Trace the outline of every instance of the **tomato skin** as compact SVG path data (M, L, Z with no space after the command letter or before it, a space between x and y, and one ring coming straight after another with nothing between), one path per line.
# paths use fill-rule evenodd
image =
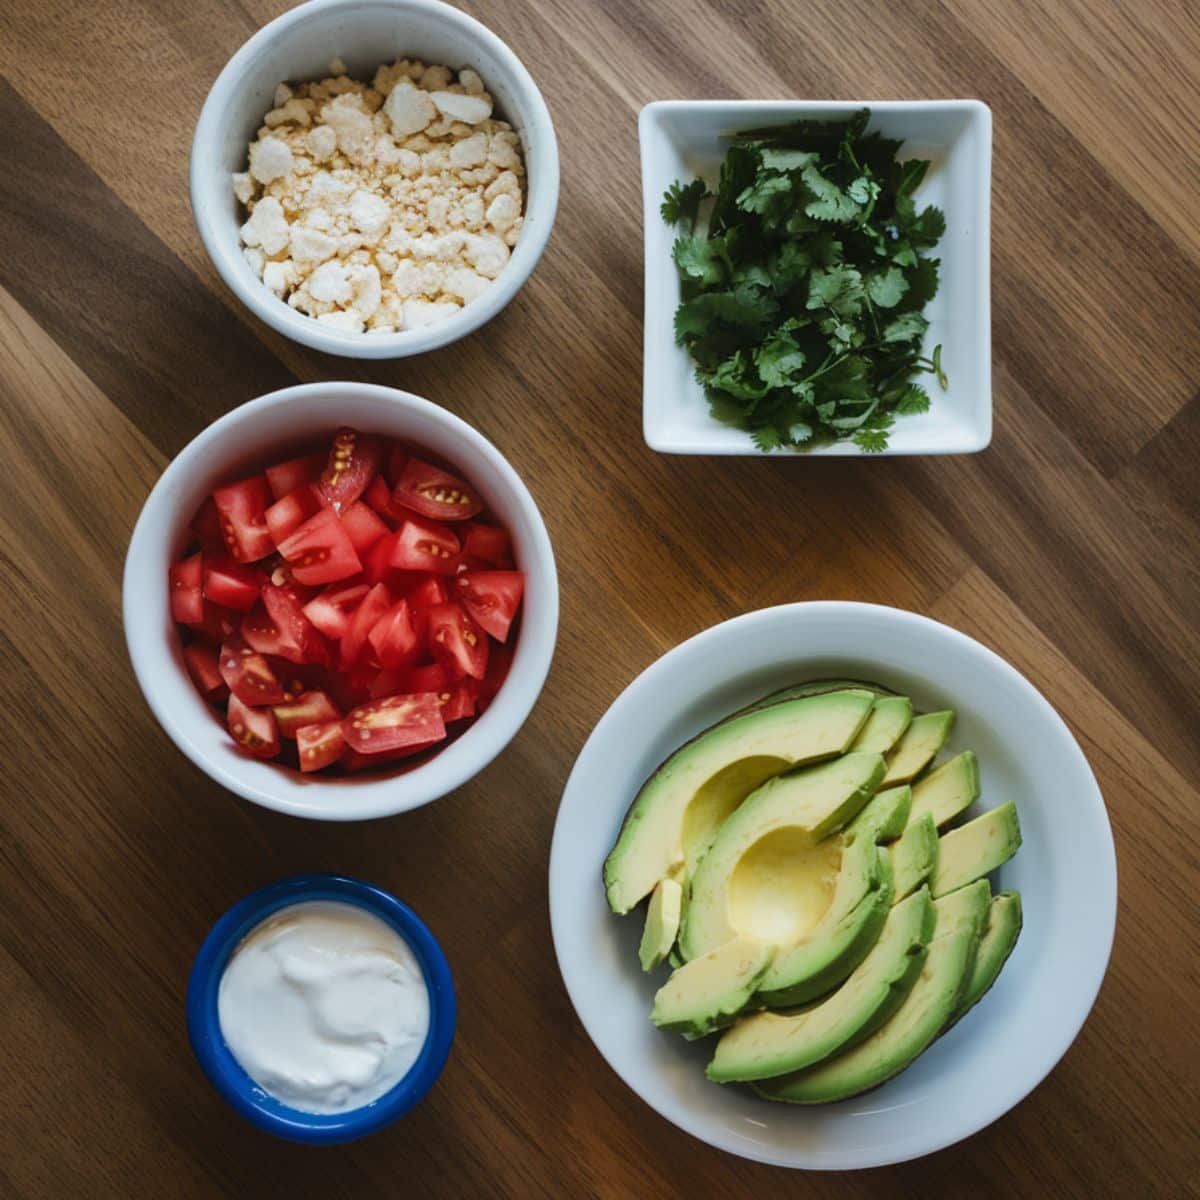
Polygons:
M217 652L211 647L200 642L192 642L183 648L183 658L190 676L197 689L203 697L213 703L222 702L229 694L228 688L221 676Z
M409 518L403 525L396 536L390 559L391 566L404 570L428 572L451 575L455 573L460 546L457 538L451 530L445 526L418 518Z
M332 660L330 649L322 636L304 614L303 606L307 598L289 586L279 586L267 581L261 591L264 608L270 621L280 634L279 650L273 651L292 662L305 664L328 665Z
M322 451L282 462L266 468L265 473L266 479L273 498L277 501L294 492L305 485L313 483L317 480L325 464L327 456Z
M511 540L507 530L502 527L475 522L470 522L464 528L463 546L464 554L492 566L504 569L513 567Z
M340 763L347 773L358 773L401 760L414 758L440 744L445 738L436 738L429 741L386 752L371 754L362 754L347 747Z
M414 457L407 462L395 486L392 497L393 506L399 510L407 508L426 518L441 521L464 521L482 511L483 503L478 493L461 478Z
M281 746L275 717L269 709L251 707L243 702L236 693L230 696L227 718L227 726L231 735L240 748L256 757L273 758L279 753Z
M446 723L474 716L476 711L478 682L470 677L456 681L438 693L439 702L441 706L443 719Z
M342 713L324 691L305 691L293 700L272 706L280 734L283 738L294 739L302 726L341 720Z
M335 513L324 509L310 518L278 545L279 552L288 562L294 577L301 583L314 586L336 582L359 573L363 567L345 529Z
M356 663L367 641L369 633L374 625L393 604L387 588L382 584L376 584L362 600L350 621L349 627L341 639L339 664L342 671L347 671Z
M377 542L391 533L390 527L366 504L361 501L356 501L344 510L341 516L342 523L354 549L361 556Z
M312 484L305 484L280 499L266 509L264 518L274 543L277 547L306 521L328 506L321 492Z
M168 576L170 608L172 617L176 622L186 624L198 624L204 620L203 594L202 590L203 564L202 553L197 553L170 566Z
M383 441L378 437L361 434L351 428L342 428L335 434L326 465L320 477L319 486L334 510L340 513L363 494L378 471L383 455Z
M481 715L489 707L505 681L511 666L514 653L513 645L508 644L500 644L492 647L486 672L478 686L477 703L477 715Z
M485 631L499 642L505 642L523 596L524 578L523 573L514 571L466 571L456 576L452 584L456 597L466 610Z
M425 575L419 583L407 591L406 595L412 615L413 625L421 645L428 648L428 616L431 609L448 601L449 597L446 579L433 575Z
M188 528L195 535L205 552L226 552L225 542L221 529L221 521L211 494L205 500L194 516Z
M362 501L380 516L392 519L391 500L391 490L382 474L377 474L372 480L362 497Z
M342 727L348 746L357 753L373 755L438 740L446 736L439 698L431 692L407 695L395 695L372 701L353 710L343 719Z
M412 693L427 692L441 693L447 691L451 684L449 674L441 664L433 663L426 665L411 667L402 675L402 686L396 690Z
M265 578L264 572L240 563L226 555L205 556L203 575L203 593L206 598L227 608L240 612L246 612L253 608L259 597Z
M341 760L346 750L346 745L341 720L337 719L306 725L296 730L296 735L299 765L302 772L318 771Z
M355 610L370 589L370 584L349 582L329 585L317 596L303 606L303 614L323 636L332 640L338 640L345 634Z
M489 644L487 636L468 613L458 603L452 602L429 609L429 646L434 659L445 667L452 680L468 676L475 679L484 679L488 660Z
M220 675L234 697L249 706L262 706L283 703L286 695L284 687L265 656L249 647L239 638L235 636L226 640L221 646L218 658Z
M408 603L402 598L388 610L371 628L368 639L381 665L388 669L398 669L413 661L417 656L420 644L412 620Z
M270 554L275 547L265 522L265 511L271 501L265 476L255 476L215 489L212 496L220 522L221 532L229 552L239 562L253 562Z
M411 448L404 443L398 441L393 443L389 451L386 469L384 473L389 487L389 503L391 497L391 493L397 484L412 454Z

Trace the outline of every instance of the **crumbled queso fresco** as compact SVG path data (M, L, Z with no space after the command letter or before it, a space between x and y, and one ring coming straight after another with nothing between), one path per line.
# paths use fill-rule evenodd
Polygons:
M378 69L370 85L348 78L340 61L330 65L334 75L319 82L280 86L249 151L248 171L233 175L234 193L250 213L240 232L246 258L267 288L297 310L331 326L352 331L392 332L430 324L452 314L481 295L505 267L522 227L524 169L517 135L508 123L493 118L493 102L475 73L402 59Z

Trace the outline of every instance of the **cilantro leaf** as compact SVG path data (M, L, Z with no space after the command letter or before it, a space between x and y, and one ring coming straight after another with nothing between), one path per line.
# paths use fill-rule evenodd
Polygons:
M669 186L660 205L660 213L667 224L672 225L687 222L691 225L695 224L701 202L712 194L703 180L698 177L688 184L682 186L677 180Z
M868 277L866 284L867 293L873 303L880 308L891 308L896 306L909 287L909 283L899 268L893 266L884 271L875 273Z
M918 340L923 336L928 326L928 320L916 312L905 312L890 322L882 329L882 340L886 343L895 343Z
M763 452L768 452L779 449L783 443L782 435L774 426L762 426L752 430L751 435L756 447Z
M866 429L858 429L853 438L854 443L866 453L879 453L886 449L888 442L888 438L886 430Z
M714 246L713 240L700 236L692 236L677 237L672 249L672 255L681 275L698 281L703 284L719 284L724 279L724 270L718 247Z
M829 179L816 167L809 165L801 171L801 177L811 197L804 207L805 214L819 221L844 222L858 215L861 211L860 205L841 188Z
M925 389L915 384L909 384L894 405L894 411L900 415L916 415L928 411L931 402L928 394Z
M840 316L849 317L856 315L861 309L866 292L864 288L861 274L853 267L838 265L814 270L810 278L807 309L827 307Z
M704 293L682 303L676 313L675 326L677 340L682 342L689 336L702 336L715 321L730 326L751 328L765 325L774 315L776 308L774 300L754 288L743 286L735 290Z

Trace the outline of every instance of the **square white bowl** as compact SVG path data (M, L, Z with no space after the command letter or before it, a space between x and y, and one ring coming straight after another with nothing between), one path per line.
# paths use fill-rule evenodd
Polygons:
M716 181L730 133L803 119L844 119L866 106L872 112L868 129L902 141L899 156L929 158L932 167L916 193L918 207L934 203L946 213L946 232L932 253L941 260L939 291L924 311L930 322L924 345L926 355L939 343L950 388L928 387L933 404L927 413L896 419L885 455L974 453L989 445L992 425L990 293L990 185L992 126L990 109L978 100L936 101L661 101L643 107L639 119L644 215L645 288L643 429L646 443L658 452L712 455L763 455L746 432L715 420L694 374L690 355L674 341L673 317L680 300L679 280L670 250L677 232L663 221L658 207L669 184L701 175L712 185ZM824 456L861 456L864 452L851 442L840 442L802 453Z

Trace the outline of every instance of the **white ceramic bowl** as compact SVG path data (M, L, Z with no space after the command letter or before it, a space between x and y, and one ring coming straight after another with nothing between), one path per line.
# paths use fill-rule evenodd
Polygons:
M262 28L239 49L215 81L203 108L194 137L190 167L192 205L199 232L212 261L228 286L254 314L285 336L327 353L364 358L397 358L419 353L453 342L480 327L508 303L528 278L542 253L554 222L559 188L559 161L555 133L544 99L526 68L504 42L474 18L438 0L311 0L292 9ZM333 329L302 314L275 297L254 274L242 254L237 231L246 218L232 191L231 174L246 169L248 144L270 107L278 83L324 77L334 58L342 58L352 78L369 79L378 67L399 57L415 57L431 63L476 70L495 99L497 110L520 134L527 172L525 222L509 262L484 295L453 316L428 326L390 334L369 334Z
M248 800L292 815L325 820L355 820L387 816L422 806L454 790L486 767L517 733L535 703L548 673L557 635L558 588L552 547L536 503L515 471L495 447L462 419L423 399L391 388L351 382L325 382L283 389L247 403L218 420L186 446L161 475L143 507L126 556L123 597L126 638L136 677L156 718L178 747L215 781ZM276 457L280 448L297 450L341 425L413 441L454 464L480 490L490 508L511 532L517 565L527 576L521 623L510 673L490 707L464 734L422 765L397 774L373 773L341 777L311 776L239 753L214 710L199 696L183 665L180 640L170 617L166 570L188 543L187 523L213 487Z
M933 404L926 414L896 419L885 454L950 454L978 452L990 443L992 424L990 295L990 219L991 111L977 100L936 101L665 101L646 105L639 117L644 213L645 293L643 428L649 447L668 454L761 455L748 434L713 418L687 351L674 342L673 318L681 295L670 248L678 232L665 224L658 209L668 185L700 175L714 184L727 146L724 137L741 130L805 119L844 119L866 106L872 111L869 129L903 141L900 156L928 158L932 166L916 194L918 205L937 204L946 213L947 232L932 253L942 261L939 291L924 312L930 321L923 353L940 343L950 388L943 393L930 376L926 384ZM838 442L805 453L823 456L863 456L852 442Z
M1068 1048L1090 1010L1105 972L1116 922L1116 869L1111 833L1102 797L1080 748L1060 717L1024 677L980 643L935 621L895 609L847 602L815 602L759 611L716 626L682 644L651 665L621 694L595 728L572 772L558 813L550 866L550 904L555 949L568 992L590 1037L624 1081L661 1115L706 1143L758 1161L809 1169L859 1169L915 1158L954 1143L1000 1117L1042 1080ZM865 678L901 690L921 709L954 708L958 716L949 752L973 747L980 761L983 808L1011 798L1016 804L1025 841L1016 856L996 873L995 886L1021 891L1025 925L1015 950L991 993L907 1070L875 1091L837 1104L803 1109L759 1100L746 1088L710 1084L702 1074L714 1042L689 1043L653 1028L647 1015L667 968L643 976L637 960L642 910L618 918L606 908L601 867L640 783L666 756L697 732L763 694L801 680L824 677Z

